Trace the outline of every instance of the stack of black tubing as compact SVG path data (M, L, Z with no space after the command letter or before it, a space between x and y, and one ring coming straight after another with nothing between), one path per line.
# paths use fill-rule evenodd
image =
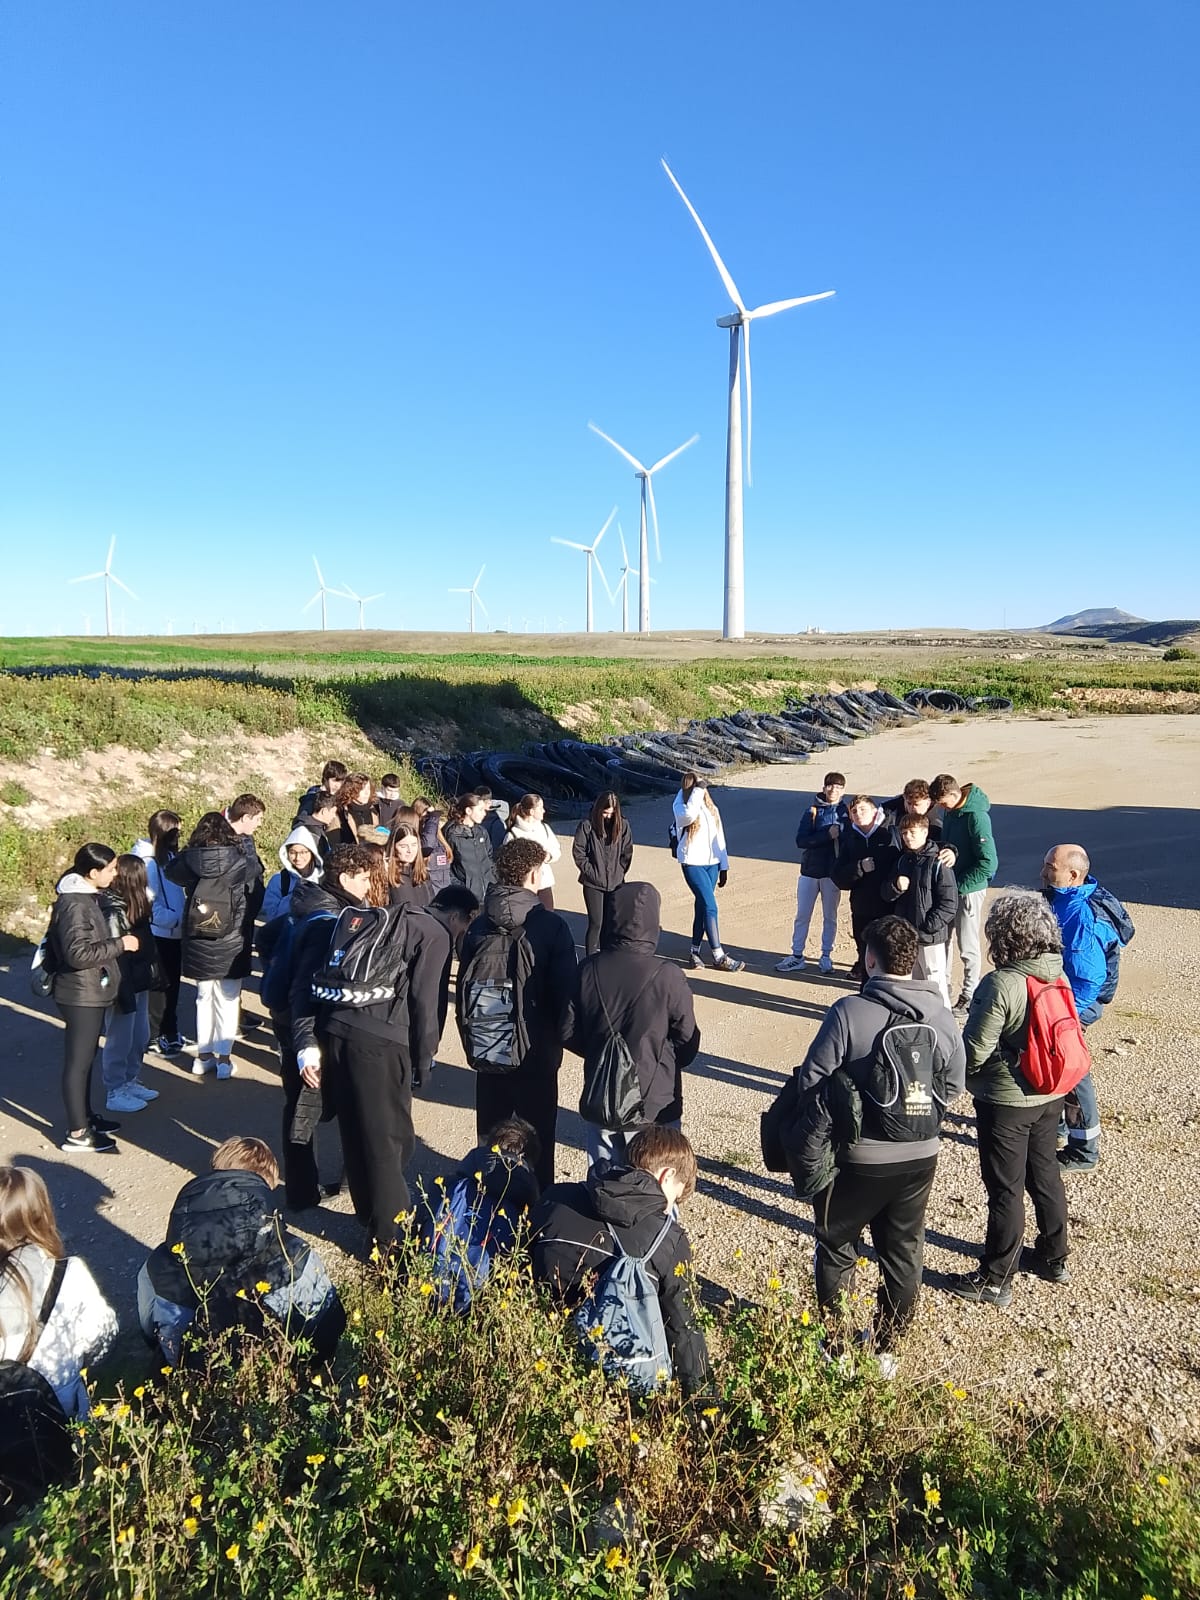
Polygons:
M805 700L792 700L778 713L741 711L691 722L680 730L627 734L599 744L567 738L530 744L519 752L478 752L456 756L429 755L416 760L417 770L440 792L450 797L485 785L510 804L529 792L541 794L552 817L586 816L597 794L610 789L626 799L675 795L683 771L693 770L711 779L745 763L793 763L932 712L948 713L1011 710L1011 701L998 697L966 697L936 689L915 690L902 700L882 689L816 694Z

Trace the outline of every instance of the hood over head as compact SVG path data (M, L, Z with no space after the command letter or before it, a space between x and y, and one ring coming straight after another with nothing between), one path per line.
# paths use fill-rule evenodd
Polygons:
M642 1169L618 1166L608 1168L598 1175L589 1179L588 1183L599 1217L606 1223L622 1227L630 1227L649 1215L666 1221L666 1198L655 1177Z
M649 883L627 881L609 894L602 948L608 950L625 949L655 955L661 930L661 898L658 889Z
M310 872L302 881L320 880L323 874L319 843L315 833L308 824L295 824L278 852L281 866L295 876L301 877L288 859L287 848L291 845L298 845L310 851L314 859Z
M508 931L521 927L532 910L540 907L540 901L534 892L518 886L493 883L487 888L483 911L496 927Z

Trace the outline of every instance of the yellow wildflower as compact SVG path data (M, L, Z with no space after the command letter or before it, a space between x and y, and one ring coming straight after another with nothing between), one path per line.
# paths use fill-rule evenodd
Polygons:
M367 1374L360 1374L357 1379L357 1385L360 1390L364 1390L368 1387L369 1381Z
M262 1534L266 1532L268 1525L265 1519L257 1519L253 1526L255 1533Z
M674 1275L681 1278L686 1277L688 1269L686 1262L680 1261L674 1266Z
M237 1562L240 1555L240 1546L236 1541L226 1548L225 1553L227 1559L233 1562Z
M958 1387L952 1390L953 1398L959 1401L967 1399L967 1392L964 1388Z
M572 1451L578 1453L588 1448L592 1441L588 1435L582 1430L577 1430L570 1440L570 1447Z
M184 1246L180 1241L171 1246L172 1253L178 1256L182 1257L184 1253Z
M381 1260L381 1255L377 1245L372 1247L369 1258L372 1263L378 1264Z
M200 1493L195 1493L190 1499L189 1503L193 1509L200 1509L203 1501L203 1495Z
M940 1490L934 1487L926 1487L925 1492L925 1502L927 1507L934 1508L940 1507L941 1501Z
M113 1414L115 1418L122 1419L130 1414L131 1408L128 1403L122 1402L115 1407Z
M508 1504L506 1511L506 1521L510 1528L526 1516L526 1501L519 1496Z
M805 1308L801 1313L800 1319L801 1325L806 1327L811 1324L811 1317L810 1312Z
M776 1292L782 1288L782 1281L778 1276L773 1274L768 1278L766 1288L771 1292Z
M743 1257L743 1251L741 1246L734 1248L733 1256L735 1260L741 1260Z
M718 1416L719 1412L719 1408L715 1406L710 1406L703 1409L701 1415L705 1418L714 1418Z
M429 1280L423 1280L419 1286L419 1292L424 1297L428 1297L432 1295L434 1291L434 1286Z
M324 1463L326 1457L324 1453L316 1453L307 1455L307 1463L311 1466L319 1466Z
M605 1559L605 1569L610 1572L627 1565L627 1559L621 1546L613 1546L607 1553Z
M482 1546L478 1542L466 1552L463 1561L463 1572L468 1572L481 1563L482 1557Z
M103 1418L107 1413L107 1407L105 1403L101 1402L92 1408L92 1415L97 1418Z
M1168 1487L1170 1482L1169 1478L1165 1475L1161 1473L1157 1475L1157 1483L1163 1487Z
M539 1358L534 1364L534 1369L538 1374L543 1373L547 1370L548 1364L544 1358Z
M118 1532L117 1541L119 1547L124 1548L129 1548L134 1544L136 1537L136 1529L132 1526L122 1529Z
M916 1590L915 1585L910 1579L903 1585L902 1594L905 1600L915 1600Z
M145 1393L145 1385L138 1385L133 1391L134 1397L139 1399L143 1397Z
M634 1445L640 1444L640 1434L635 1430L631 1429L629 1434L630 1442Z
M235 1297L242 1300L246 1300L248 1298L244 1289L240 1287L236 1292Z
M266 1294L270 1292L270 1286L268 1282L264 1280L258 1280L255 1285L255 1291L259 1294Z
M487 1498L487 1505L492 1509L498 1509L501 1497L498 1491Z
M818 1504L825 1504L828 1500L828 1493L824 1488L816 1489L815 1499Z
M356 1307L351 1314L351 1322L355 1324L360 1324L362 1319L361 1309Z
M190 1516L184 1519L182 1526L186 1537L191 1538L196 1536L199 1526L198 1519L193 1516Z
M166 1376L170 1376L173 1370L171 1366L165 1365L160 1368L160 1373Z

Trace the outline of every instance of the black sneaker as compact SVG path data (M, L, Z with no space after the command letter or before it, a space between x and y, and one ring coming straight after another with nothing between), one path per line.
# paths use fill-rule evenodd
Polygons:
M1009 1306L1012 1299L1012 1290L1008 1282L996 1283L978 1272L954 1277L947 1284L948 1292L964 1300L1000 1308Z
M1063 1175L1074 1174L1094 1173L1099 1167L1099 1158L1092 1159L1069 1146L1057 1153L1057 1160Z
M116 1144L107 1133L90 1126L83 1135L68 1134L60 1145L60 1149L65 1152L114 1153L119 1149Z
M1070 1285L1071 1280L1070 1273L1065 1261L1051 1262L1036 1249L1024 1249L1021 1256L1021 1270L1037 1276L1047 1282L1062 1286Z
M94 1115L89 1119L91 1128L101 1134L110 1134L119 1130L121 1126L120 1122Z
M694 969L705 970L706 965L700 952L696 950L691 950L689 957L689 961L690 967Z

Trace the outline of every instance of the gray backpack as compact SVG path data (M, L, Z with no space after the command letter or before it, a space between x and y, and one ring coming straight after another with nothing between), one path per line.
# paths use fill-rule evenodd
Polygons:
M647 1265L666 1237L673 1223L669 1216L644 1257L631 1257L624 1249L614 1228L610 1230L617 1251L598 1275L592 1294L577 1308L572 1321L583 1344L609 1377L625 1377L631 1389L643 1394L652 1392L671 1379L672 1364L656 1285Z

